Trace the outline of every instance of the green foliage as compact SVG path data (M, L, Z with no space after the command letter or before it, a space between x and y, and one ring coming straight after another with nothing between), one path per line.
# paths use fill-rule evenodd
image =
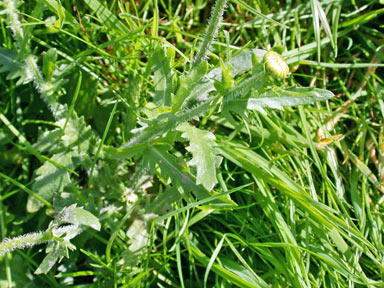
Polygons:
M159 105L170 106L172 101L171 95L172 87L172 79L171 68L169 62L169 60L165 54L164 49L159 49L153 54L152 59L153 64L152 68L154 75L154 80L153 78L155 94L154 97L154 102Z
M56 193L61 194L64 190L65 186L70 183L70 177L67 171L59 167L55 167L51 162L45 162L41 167L36 170L36 175L35 182L32 187L33 190L38 191L38 195L44 200L51 201ZM68 168L73 168L71 159L73 155L72 153L66 153L62 154L54 154L50 159ZM43 208L43 203L40 202L35 198L30 195L27 204L27 211L31 213L37 212L42 206Z
M197 100L192 97L191 96L194 90L199 88L201 82L203 77L207 74L208 66L207 62L203 62L198 65L194 67L188 72L186 76L180 76L180 82L179 87L177 91L172 109L174 112L178 111L185 101L190 101Z
M383 285L384 258L383 235L384 128L382 124L384 115L382 61L383 57L379 16L384 12L375 1L352 2L318 1L215 1L210 6L208 1L110 1L88 0L82 2L63 0L26 1L2 0L0 17L0 180L0 287L11 287L233 287L371 287ZM37 245L46 245L45 252Z
M169 177L172 179L172 184L179 185L184 191L182 192L186 193L193 192L198 199L203 199L211 195L204 189L196 185L192 177L185 172L180 163L178 163L176 158L167 151L166 147L163 146L157 147L156 146L151 148L143 153L145 165L150 166L151 170L155 171L156 165L160 165L160 176L166 179Z
M8 72L7 73L6 79L18 79L17 84L26 84L32 81L33 79L31 75L29 75L25 67L21 62L16 59L17 54L13 52L3 48L0 48L0 73Z
M215 136L211 132L207 131L203 131L185 122L181 124L177 127L177 130L183 132L181 136L189 140L189 147L185 148L192 154L193 158L189 163L189 165L196 166L197 172L196 180L196 184L202 184L208 191L212 190L217 182L216 173L216 167L221 163L221 157L216 156L215 147L217 145L215 141Z
M281 89L280 87L273 87L260 95L256 98L248 98L247 109L256 109L260 107L266 107L278 109L282 109L286 106L291 106L312 104L318 101L323 101L331 98L335 95L333 93L327 90L315 88L297 87L289 87Z

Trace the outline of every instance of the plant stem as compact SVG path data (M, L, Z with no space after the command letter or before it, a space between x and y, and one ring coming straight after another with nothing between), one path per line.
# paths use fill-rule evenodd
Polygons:
M212 13L204 40L195 59L194 64L195 65L197 65L201 63L206 57L209 52L210 47L215 38L218 31L224 10L226 6L227 0L217 0L212 10Z
M7 238L3 240L0 244L0 256L4 255L5 253L13 251L15 249L23 249L27 247L31 247L35 245L44 243L50 240L52 240L52 232L48 231L49 232L36 232L27 234L12 238Z
M6 12L8 16L9 25L13 33L16 44L19 49L18 54L19 58L24 59L26 73L30 75L33 79L37 89L40 93L43 99L46 103L52 112L56 119L63 109L66 110L66 107L57 102L52 92L53 91L51 85L45 81L44 77L40 71L37 62L36 57L31 54L31 50L28 41L24 34L18 15L16 8L17 1L13 0L5 0L4 3L6 7Z

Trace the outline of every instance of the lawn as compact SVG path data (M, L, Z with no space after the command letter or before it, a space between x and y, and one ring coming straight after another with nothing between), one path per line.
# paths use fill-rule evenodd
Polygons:
M384 287L384 208L384 1L290 0L285 1L245 0L155 0L151 1L117 0L45 0L37 1L1 0L0 5L0 256L0 287L311 287Z

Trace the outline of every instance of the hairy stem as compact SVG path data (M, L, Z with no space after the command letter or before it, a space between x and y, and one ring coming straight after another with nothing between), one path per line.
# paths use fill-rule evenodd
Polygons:
M36 58L31 54L29 44L24 34L18 14L16 8L17 1L13 0L4 0L5 10L8 16L9 24L13 34L16 45L19 49L18 55L22 55L19 57L24 59L25 69L28 74L33 78L37 89L40 93L43 99L47 104L50 109L56 118L58 117L58 113L65 109L61 104L57 102L53 94L51 85L46 82L37 64Z
M211 18L209 22L206 34L203 42L195 59L194 64L195 65L197 65L201 63L206 57L209 52L210 47L216 36L218 31L224 10L226 6L227 0L217 0L214 7L213 6Z
M30 233L12 238L5 238L0 244L0 256L4 255L5 253L13 251L15 249L23 249L29 247L31 247L38 244L42 244L52 240L52 232L48 231L49 232L38 232Z

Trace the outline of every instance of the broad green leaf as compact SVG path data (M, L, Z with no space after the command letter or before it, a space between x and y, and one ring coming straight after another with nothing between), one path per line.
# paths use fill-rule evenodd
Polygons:
M143 248L147 245L149 237L149 234L147 228L147 223L144 221L140 219L135 219L131 225L126 233L126 235L130 238L131 238L133 243L130 245L128 249L133 252L135 252Z
M216 100L218 100L218 97L213 97L192 107L184 109L176 114L170 113L164 113L159 115L154 119L147 122L145 126L131 131L134 135L129 141L117 149L114 149L109 147L105 149L112 152L111 154L112 158L119 158L132 157L129 155L134 155L137 151L139 152L144 147L143 145L153 144L153 142L162 135L167 135L167 133L171 131L179 124L208 112L212 107L211 103Z
M181 186L185 194L186 193L193 193L198 200L208 199L216 196L218 200L212 201L213 203L226 205L228 204L233 205L237 205L233 201L224 196L219 196L220 194L213 192L209 192L201 186L196 185L194 180L189 173L186 172L184 167L178 162L176 157L172 155L167 151L167 147L163 146L157 145L146 150L143 154L143 163L151 168L152 172L158 172L157 166L160 168L161 176L166 179L170 178L172 182L173 187L177 187ZM177 198L174 194L171 196Z
M84 117L77 118L76 114L73 113L72 117L69 118L64 131L62 129L66 122L68 111L66 108L56 114L59 120L55 122L56 126L61 127L48 131L46 131L40 134L38 140L34 143L33 148L43 153L54 153L59 154L65 150L67 151L72 150L79 156L83 156L88 155L90 151L94 148L94 142L97 138L91 127L86 124ZM58 145L57 141L61 136L61 140Z
M234 76L242 72L249 70L251 70L253 66L252 61L252 55L255 55L258 59L259 64L262 61L264 54L268 51L259 49L254 49L251 51L244 51L235 56L230 60L231 70L232 75ZM211 80L222 81L222 67L217 67L209 72L205 77L203 77L199 83L191 93L188 99L195 99L202 100L206 99L208 93L215 90L214 83L215 82ZM186 106L184 102L183 107Z
M196 184L202 184L210 192L214 187L217 182L216 173L216 164L220 162L221 158L216 155L215 146L217 146L215 140L215 136L210 132L201 130L191 125L186 122L184 122L177 127L177 130L182 131L182 137L188 139L191 145L185 149L192 153L193 157L189 164L189 165L196 166L197 171L197 175Z
M76 225L82 225L90 227L98 231L99 231L101 226L99 221L98 218L88 211L80 207L76 207L76 203L72 205L63 209L59 214L57 218L59 221Z
M233 87L234 83L233 77L231 69L231 66L228 62L227 66L220 58L220 65L222 72L222 74L221 81L216 81L214 84L214 85L216 89L220 94L224 95L227 90Z
M147 222L140 219L135 219L129 228L126 234L130 239L130 244L127 250L123 251L119 260L119 264L124 266L128 268L132 268L136 266L140 260L140 258L145 251L145 247L148 245L148 241L150 236L148 232Z
M104 146L103 149L105 153L106 157L114 159L128 158L133 157L142 153L148 146L148 144L138 144L134 146L126 148L117 148L110 146Z
M291 87L283 89L278 87L274 87L273 89L267 91L261 95L257 98L249 98L247 101L247 108L252 110L261 107L266 107L270 108L281 109L285 106L293 106L309 104L313 104L314 102L326 100L331 98L335 95L333 93L327 90L315 88L299 87ZM233 100L236 101L243 101L241 100Z
M249 70L251 70L253 66L252 60L253 54L258 57L258 63L261 63L264 56L267 51L266 50L258 49L254 49L250 51L244 51L235 56L230 60L231 70L231 71L233 75L234 76L242 72ZM222 73L221 67L217 67L209 72L207 75L208 78L213 79L220 81L221 81Z
M210 104L213 100L204 101L192 107L188 107L188 102L193 99L200 100L204 100L209 93L215 89L212 79L221 80L222 76L222 72L221 67L216 68L211 71L204 77L206 68L204 63L194 68L197 72L201 68L201 72L193 74L192 71L183 81L174 100L172 111L177 111L180 104L183 109L176 113L174 121L168 117L168 120L159 118L154 121L149 122L146 126L135 130L133 137L127 142L117 149L110 147L104 147L104 150L110 152L106 155L113 158L122 158L131 157L139 153L153 140L173 128L172 123L178 124L189 120L209 111L212 107ZM233 75L252 69L252 52L256 55L260 62L266 51L259 49L255 49L250 52L244 51L232 58L230 62ZM237 109L238 113L245 110L247 103L239 103L231 106L234 110L236 105L240 104L241 108ZM195 85L189 85L187 80L194 80ZM251 90L254 83L248 83ZM185 94L189 95L188 99L184 99ZM230 90L229 93L235 93L234 90ZM167 113L167 116L171 116L171 113ZM240 93L237 96L241 95L241 91L237 91ZM238 89L234 87L233 89Z
M159 48L152 56L152 69L154 73L154 77L153 78L155 91L154 100L155 103L160 106L164 105L171 107L172 76L171 69L168 57L167 57L163 48Z
M78 92L78 96L75 105L75 110L78 116L84 116L86 121L93 115L94 115L97 101L96 101L98 94L98 80L89 73L83 71L82 74L81 88ZM73 84L79 81L77 80L80 78L80 74L74 71L70 74L68 83L64 87L67 91L66 95L63 95L67 104L71 103L73 99L76 94L76 85Z
M36 170L36 175L35 182L32 187L32 190L37 192L38 195L45 200L51 201L53 197L56 193L61 193L66 185L68 185L71 181L69 176L69 172L62 168L57 167L50 162L46 161L41 167ZM71 169L73 168L72 162L72 158L73 154L70 152L66 153L56 154L52 156L51 160ZM36 212L45 205L33 197L29 196L27 204L27 211L31 213Z
M9 262L9 267L13 274L13 275L17 275L17 277L13 277L12 280L14 287L28 287L29 284L30 286L31 280L28 276L29 274L28 266L29 264L23 257L16 253L15 252L12 256L11 260ZM3 288L7 288L9 287L8 282L6 276L6 272L7 266L5 265L1 265L0 268L0 287Z

